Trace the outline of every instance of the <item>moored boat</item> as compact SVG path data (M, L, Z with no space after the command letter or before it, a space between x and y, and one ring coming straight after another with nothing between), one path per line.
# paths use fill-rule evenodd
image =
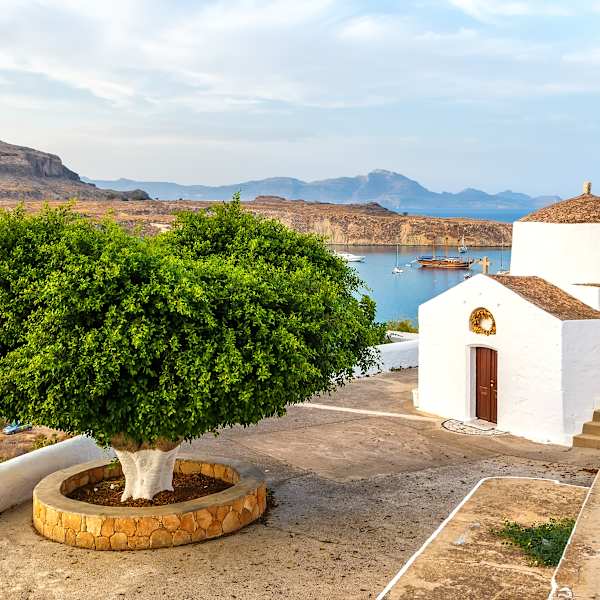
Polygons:
M398 274L403 273L403 268L402 270L399 266L399 248L398 241L396 241L396 260L394 268L392 270L392 274Z
M341 252L333 251L336 256L345 260L348 262L362 262L365 260L365 256L352 254L352 253L345 252Z
M456 269L469 269L474 261L473 259L450 256L439 257L433 256L421 256L417 258L417 262L424 268Z
M420 256L416 259L422 268L453 269L470 269L471 265L475 262L475 259L467 257L451 256L448 255L448 238L446 238L446 247L445 256L436 256L435 238L433 242L433 251L432 255L426 256Z

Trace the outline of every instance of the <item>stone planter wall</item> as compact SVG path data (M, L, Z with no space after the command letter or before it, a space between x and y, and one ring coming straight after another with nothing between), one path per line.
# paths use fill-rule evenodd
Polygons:
M100 506L68 498L64 495L86 484L121 475L120 466L103 460L95 461L53 473L42 480L33 491L33 523L36 530L44 536L55 541L83 548L101 550L131 550L168 547L202 541L233 532L258 519L266 510L266 487L259 470L233 461L201 458L194 455L180 454L175 465L175 472L188 473L198 472L234 484L231 488L202 498L164 506L139 508Z

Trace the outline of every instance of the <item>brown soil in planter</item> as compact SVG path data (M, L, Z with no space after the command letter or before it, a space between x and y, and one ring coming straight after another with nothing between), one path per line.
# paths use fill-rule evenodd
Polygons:
M196 473L194 474L174 474L173 481L174 491L163 491L154 496L153 500L138 499L134 500L130 499L125 502L120 501L125 484L125 479L121 477L112 478L78 488L68 495L69 498L93 504L107 506L138 507L146 507L166 505L190 500L216 493L227 489L234 485L223 481Z

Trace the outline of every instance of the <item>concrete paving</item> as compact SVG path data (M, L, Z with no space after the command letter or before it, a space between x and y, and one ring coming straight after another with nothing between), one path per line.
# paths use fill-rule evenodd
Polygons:
M477 482L485 476L510 475L545 477L589 487L600 461L598 451L538 445L509 436L466 436L441 429L439 419L413 411L410 391L417 383L416 369L357 380L329 396L315 398L315 404L399 414L387 417L304 406L290 407L287 417L267 420L255 427L226 429L219 437L206 436L191 445L199 451L237 458L263 468L276 504L263 521L252 525L233 536L199 544L163 550L116 553L89 551L68 547L38 537L31 527L30 503L0 514L0 596L18 600L34 600L193 599L374 599L403 564L415 552Z
M555 575L555 592L553 596L554 600L565 600L572 598L579 600L600 600L600 475L598 475L587 497L583 508L576 524L575 530Z
M544 522L551 518L576 518L587 494L588 488L536 479L501 478L484 480L481 484L410 565L387 595L386 600L463 600L467 598L514 600L547 600L552 589L551 580L555 568L534 564L517 548L494 535L492 530L501 528L506 519L528 525Z

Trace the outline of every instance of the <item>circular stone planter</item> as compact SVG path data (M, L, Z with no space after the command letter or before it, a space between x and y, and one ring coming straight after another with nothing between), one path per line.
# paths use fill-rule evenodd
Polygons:
M133 550L176 546L214 538L234 532L259 518L266 510L266 487L260 472L253 467L226 459L206 458L181 453L176 461L174 471L185 474L198 472L235 485L224 491L188 501L155 507L117 507L96 505L68 498L64 495L83 485L122 475L119 464L98 460L55 472L41 480L33 491L33 523L36 530L44 536L55 541L83 548L101 550Z

